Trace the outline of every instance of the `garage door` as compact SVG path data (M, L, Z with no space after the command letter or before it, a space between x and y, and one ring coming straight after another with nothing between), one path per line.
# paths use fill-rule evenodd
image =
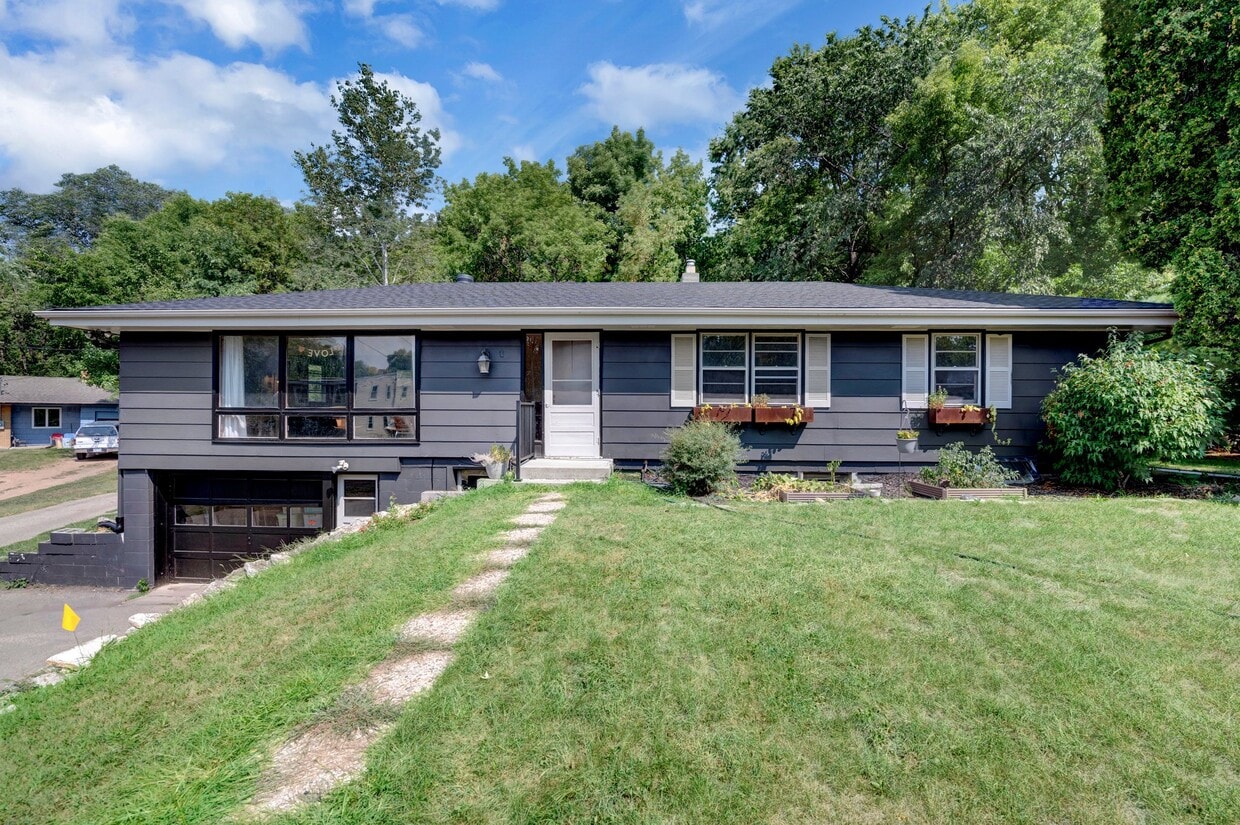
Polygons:
M164 522L163 574L180 579L207 579L221 577L249 560L266 556L284 544L316 534L334 526L334 509L331 505L331 476L326 474L294 475L259 474L244 476L225 474L176 474L163 480Z

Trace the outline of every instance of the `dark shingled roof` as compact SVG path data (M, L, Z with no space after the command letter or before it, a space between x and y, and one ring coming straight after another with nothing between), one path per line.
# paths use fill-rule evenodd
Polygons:
M542 282L534 283L426 283L337 290L192 299L94 307L82 311L147 310L218 311L240 310L261 311L348 310L353 309L542 309L554 307L660 309L878 309L936 309L993 308L1067 310L1166 310L1170 305L1119 300L858 285L827 282L586 283L573 282Z
M116 403L116 396L108 391L85 383L75 378L31 376L6 376L0 376L0 403L15 404L81 405Z

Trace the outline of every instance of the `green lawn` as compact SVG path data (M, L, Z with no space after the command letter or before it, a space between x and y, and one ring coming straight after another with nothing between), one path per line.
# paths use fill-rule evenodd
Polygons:
M117 475L114 462L111 462L111 470L26 494L0 500L0 517L9 516L56 504L107 493L114 493L117 488Z
M0 450L0 473L38 469L54 464L74 461L73 450L48 448L38 449L14 449Z
M427 822L1240 822L1240 678L1240 563L1233 547L1240 508L1222 503L1130 498L1008 502L852 501L823 506L739 505L712 509L617 482L567 490L571 502L457 649L459 657L432 691L406 708L396 728L373 749L366 776L313 807L269 821L318 823ZM420 523L350 537L140 633L66 685L17 698L18 711L0 717L0 772L7 780L0 820L16 822L212 822L238 812L273 746L385 655L400 619L442 603L495 532L533 497L525 490L493 489L448 502Z
M1165 467L1173 469L1201 472L1216 472L1240 475L1240 458L1207 456L1202 458L1186 462L1158 462L1155 467Z

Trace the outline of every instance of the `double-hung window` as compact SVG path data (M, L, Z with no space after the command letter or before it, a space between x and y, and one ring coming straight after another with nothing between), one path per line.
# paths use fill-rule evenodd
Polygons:
M710 404L733 403L744 403L748 401L749 336L745 333L710 333L701 336L700 398L702 403Z
M218 358L217 436L226 439L408 439L416 439L416 400L414 368L414 339L412 335L226 335L219 337Z
M765 396L767 403L774 405L808 403L818 406L829 406L829 335L809 334L811 359L806 357L802 333L765 333L707 332L699 335L679 334L672 336L672 406L688 406L696 403L716 405L752 403L755 397ZM815 380L809 393L804 387L803 370L808 370Z
M946 391L948 404L980 404L981 353L980 334L933 334L932 343L933 386L936 390L941 388Z
M61 409L58 407L34 407L32 410L32 428L57 428L61 427Z
M761 334L755 333L752 337L753 365L752 390L751 397L765 395L771 404L795 404L801 401L800 386L801 367L800 360L800 334Z

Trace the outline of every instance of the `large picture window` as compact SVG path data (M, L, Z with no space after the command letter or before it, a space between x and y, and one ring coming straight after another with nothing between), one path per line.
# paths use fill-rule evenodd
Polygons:
M934 334L933 339L933 384L935 389L941 388L947 392L949 404L979 404L980 392L980 334Z
M417 404L414 365L414 337L409 335L297 335L293 336L221 335L218 350L218 414L217 433L220 438L257 439L416 439Z

